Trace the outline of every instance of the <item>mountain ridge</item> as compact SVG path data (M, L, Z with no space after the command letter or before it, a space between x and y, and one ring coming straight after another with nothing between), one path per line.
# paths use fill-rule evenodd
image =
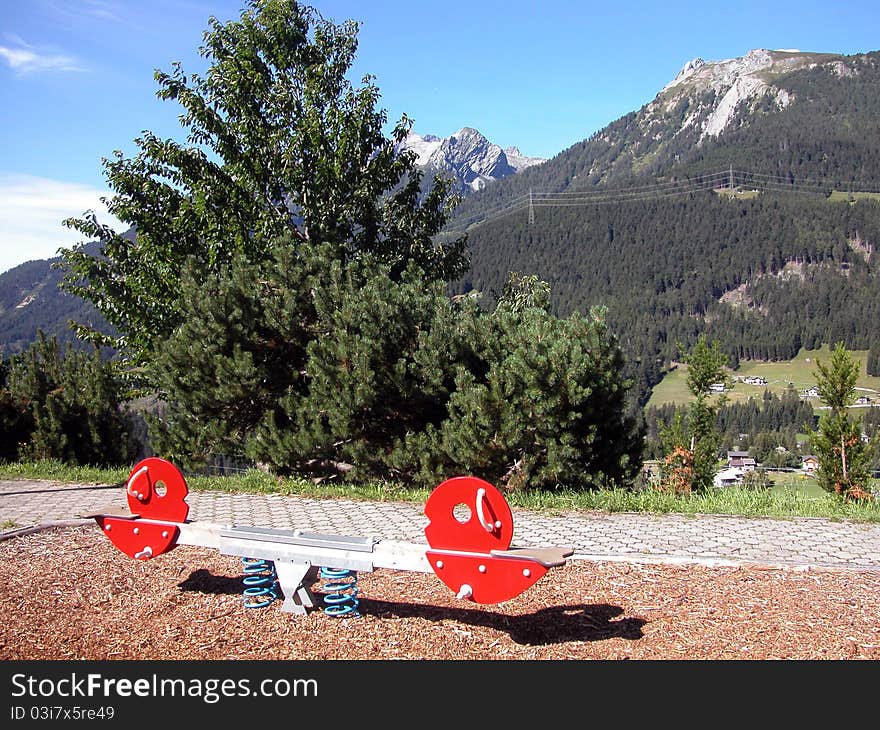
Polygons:
M780 81L797 73L821 67L831 68L835 78L844 80L859 76L865 65L876 66L878 52L846 56L841 54L753 49L743 56L733 59L706 62L699 58L686 63L682 70L645 105L622 116L550 158L539 167L526 169L514 178L507 178L468 197L457 210L456 217L460 219L478 218L480 209L493 209L528 194L530 190L554 193L587 190L597 187L629 184L647 174L667 179L677 174L689 174L688 163L699 156L699 151L737 128L740 119L756 111L767 113L786 109L801 91L780 86ZM713 167L725 169L730 161L726 159ZM703 134L707 125L711 134Z
M498 145L489 141L482 133L471 127L463 127L446 138L428 134L423 136L411 131L397 147L399 152L408 151L415 153L417 166L428 173L426 177L433 179L434 174L441 173L452 176L457 192L465 195L481 189L498 180L544 162L543 158L524 156L518 148L513 146L503 149Z
M739 58L721 62L692 61L648 103L618 119L537 167L478 191L461 203L449 227L469 232L471 269L451 290L455 295L476 288L489 302L502 289L508 269L535 275L551 284L552 306L558 314L607 305L609 325L623 343L643 395L671 361L702 332L718 338L731 358L788 359L801 347L841 340L862 350L880 337L880 263L876 255L880 231L880 52L849 56L756 49ZM762 276L782 272L793 261L807 262L803 277ZM734 307L725 293L734 291L751 306Z
M609 327L624 347L640 399L646 398L670 361L701 332L718 338L734 363L739 359L788 359L800 348L841 340L858 350L880 341L880 260L876 253L880 245L880 51L850 56L755 49L736 59L689 62L650 102L614 121L551 158L502 177L466 195L449 225L469 230L471 270L449 288L452 294L478 290L489 305L511 271L535 275L551 284L552 308L561 315L599 305L607 308ZM444 138L419 134L414 154L428 162ZM51 287L45 286L26 307L32 309ZM495 150L484 162L501 164ZM530 190L537 191L530 217Z
M107 334L111 331L105 320L92 304L62 290L59 285L64 273L54 265L61 262L61 256L28 261L0 274L0 357L7 357L21 352L38 339L39 329L48 337L56 337L60 343L81 347L86 347L75 335L69 324L71 320L87 324ZM91 241L82 247L92 255L99 255L100 243Z

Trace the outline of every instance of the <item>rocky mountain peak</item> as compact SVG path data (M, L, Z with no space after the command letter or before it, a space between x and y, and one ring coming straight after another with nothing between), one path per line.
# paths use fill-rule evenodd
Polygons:
M399 148L414 151L417 156L416 164L424 168L429 168L452 175L458 183L459 189L463 192L480 190L488 183L516 173L528 167L545 162L543 158L524 156L515 146L505 150L490 141L477 129L470 127L463 127L450 136L442 138L432 135L419 135L411 131Z
M767 95L771 95L779 108L787 106L793 98L788 91L773 82L782 74L802 68L808 68L823 63L840 63L839 56L832 54L805 53L792 49L771 50L759 48L750 50L744 56L718 61L707 61L697 58L687 63L670 83L665 86L648 108L649 112L669 112L687 98L690 102L690 113L683 121L681 130L698 124L701 128L700 139L721 134L730 124L738 107L744 103L752 103Z
M692 75L697 70L706 64L703 59L698 57L686 63L673 80L662 89L662 92L680 83Z

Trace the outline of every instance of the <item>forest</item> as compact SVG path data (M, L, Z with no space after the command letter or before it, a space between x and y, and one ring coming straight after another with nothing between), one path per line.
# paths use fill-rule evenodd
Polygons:
M596 305L607 306L609 323L626 353L638 382L638 401L644 405L669 363L702 332L720 341L732 368L742 359L787 360L800 350L842 340L851 349L874 349L878 347L880 314L880 265L876 256L868 256L855 242L880 240L880 201L834 202L822 197L771 193L740 201L705 190L678 200L647 200L609 205L557 208L536 211L534 225L523 215L485 224L469 233L471 269L452 287L457 294L476 289L489 301L503 284L502 271L513 270L536 275L552 285L552 308L561 316Z

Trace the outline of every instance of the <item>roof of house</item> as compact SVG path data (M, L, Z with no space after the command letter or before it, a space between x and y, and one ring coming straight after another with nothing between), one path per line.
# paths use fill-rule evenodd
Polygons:
M716 483L728 481L737 481L742 478L743 474L741 469L735 468L730 468L717 472L714 477L714 482Z

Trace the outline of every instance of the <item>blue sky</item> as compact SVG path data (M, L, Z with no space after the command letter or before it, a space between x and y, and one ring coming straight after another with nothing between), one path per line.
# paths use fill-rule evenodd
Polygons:
M502 147L516 145L526 155L551 157L647 102L691 59L721 60L740 56L755 48L784 48L849 54L880 50L880 3L859 0L823 1L634 2L449 0L431 3L396 0L316 0L312 3L327 19L362 21L354 78L373 73L391 123L406 112L418 133L446 136L465 126L473 126ZM197 52L209 15L227 21L239 18L245 0L0 0L0 273L28 260L54 257L59 247L78 243L80 235L61 226L63 218L101 209L100 196L109 194L100 161L118 149L129 156L136 152L133 140L144 128L163 136L183 139L175 104L157 100L153 69L169 70L176 59L189 71L205 70Z

